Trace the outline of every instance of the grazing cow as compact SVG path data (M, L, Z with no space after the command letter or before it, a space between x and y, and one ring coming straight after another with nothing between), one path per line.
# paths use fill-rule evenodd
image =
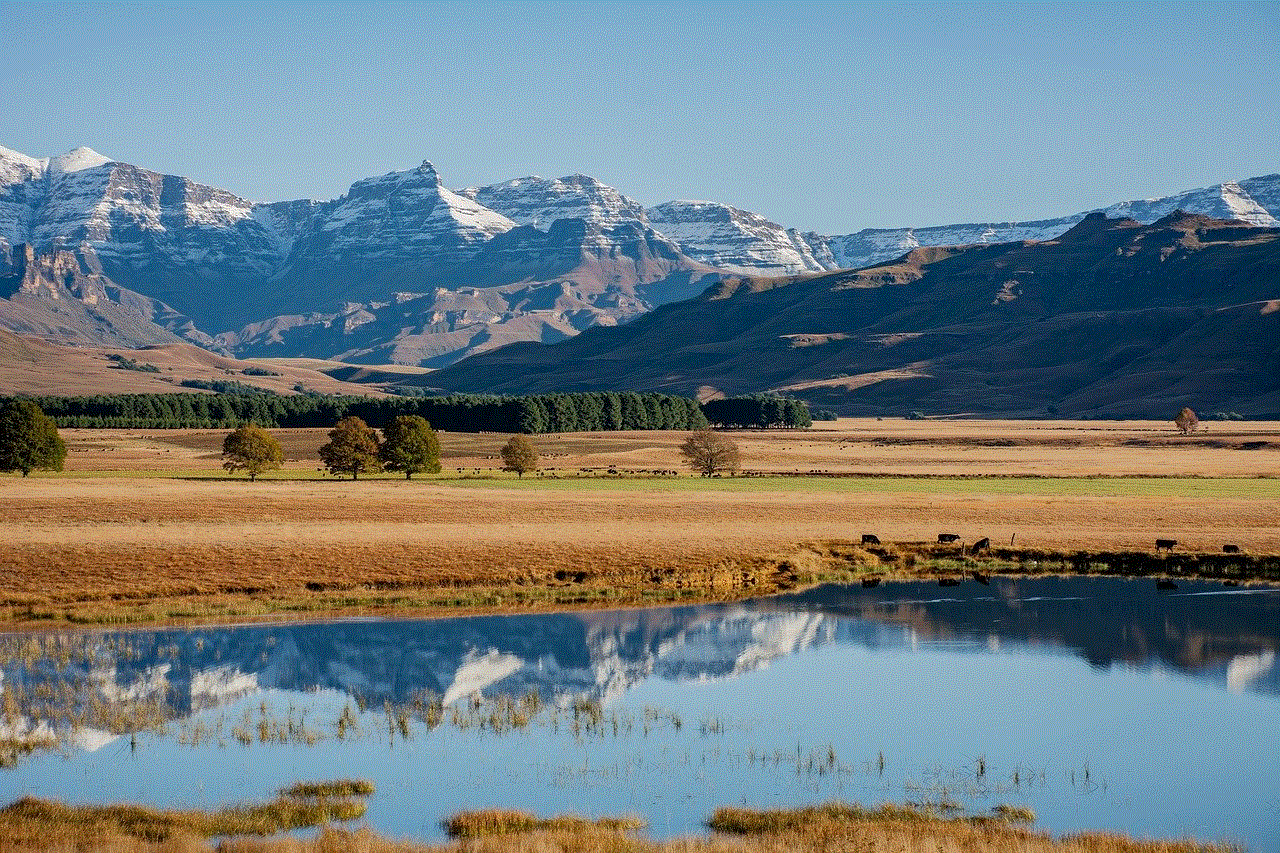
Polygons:
M1178 586L1174 581L1166 579L1157 579L1157 590L1177 590Z
M1156 541L1156 551L1165 550L1172 551L1177 544L1177 540L1169 539L1158 539Z
M869 577L861 579L861 584L863 588L871 588L878 587L882 581L877 577Z
M971 574L974 580L983 585L990 585L990 575L982 573L974 570Z
M1239 546L1235 544L1223 544L1222 549L1223 553L1227 553L1238 554L1242 552Z
M990 540L988 536L976 541L970 550L970 554L975 555L989 550L990 544Z
M953 578L940 578L938 581L938 585L942 587L953 587L961 585L961 580Z
M861 539L861 544L866 545L871 544L880 546L881 542L877 536L873 534L862 534Z
M959 541L961 537L957 534L949 533L939 533L937 539L938 543L941 544L953 543Z

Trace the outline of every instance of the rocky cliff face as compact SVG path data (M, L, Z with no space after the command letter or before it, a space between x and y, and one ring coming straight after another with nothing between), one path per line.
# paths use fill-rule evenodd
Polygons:
M0 248L0 328L65 344L132 348L185 341L207 346L217 346L187 318L164 303L119 286L105 274L101 262L87 243L73 250L56 246L39 252L28 243L10 249Z
M420 280L435 285L427 292L400 291L388 299L345 302L338 310L279 316L217 336L221 346L251 356L285 355L295 352L326 352L347 360L366 363L409 363L441 368L463 357L520 341L555 342L595 325L610 326L634 318L663 303L697 295L716 272L685 258L674 244L652 230L633 223L602 227L582 219L559 219L546 232L529 225L514 228L488 240L470 260Z

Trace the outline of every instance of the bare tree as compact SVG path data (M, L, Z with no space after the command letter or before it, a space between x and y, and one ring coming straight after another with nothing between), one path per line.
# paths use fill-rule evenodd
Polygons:
M1181 432L1185 435L1195 431L1199 424L1199 420L1195 412L1188 407L1184 407L1174 419L1175 424Z
M737 444L728 437L709 429L702 429L690 433L679 449L691 468L705 476L709 476L722 471L738 471L740 464L740 453Z

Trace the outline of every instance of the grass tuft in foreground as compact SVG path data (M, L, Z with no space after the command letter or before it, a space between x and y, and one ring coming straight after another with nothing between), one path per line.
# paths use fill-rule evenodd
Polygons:
M0 850L46 850L149 849L136 843L177 845L181 849L201 850L198 840L220 836L252 835L267 836L284 831L361 818L367 805L343 792L365 796L374 792L372 783L341 779L337 782L300 784L281 792L276 798L264 803L235 805L213 811L165 810L129 804L98 806L79 806L25 796L0 811Z

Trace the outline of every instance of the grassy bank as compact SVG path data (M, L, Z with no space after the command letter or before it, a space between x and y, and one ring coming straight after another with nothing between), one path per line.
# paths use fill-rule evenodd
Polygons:
M791 853L797 851L864 851L870 853L907 850L976 851L1032 853L1235 853L1237 847L1186 840L1166 841L1139 840L1125 835L1094 833L1058 837L1026 826L1035 817L1024 808L1004 806L984 815L957 815L933 805L863 807L839 802L816 807L767 811L719 809L707 823L716 834L661 842L635 835L643 823L630 817L590 819L573 816L541 818L526 813L489 810L461 813L445 819L444 828L458 841L435 845L388 839L366 829L349 830L325 826L314 838L260 838L262 827L225 827L233 837L217 842L219 853L455 853L553 853ZM202 853L215 849L208 839L220 813L154 811L131 806L73 807L26 798L0 811L0 848L13 853L55 850L73 852L110 849L114 853Z
M1266 554L1160 553L1132 550L995 547L973 556L962 546L912 542L865 546L850 541L832 540L802 545L781 553L724 557L703 553L681 565L633 563L612 553L587 564L565 564L548 553L544 562L532 557L513 577L475 567L472 572L445 573L430 579L391 576L371 580L342 575L340 565L301 584L263 582L262 586L212 579L202 588L168 596L85 586L63 601L46 594L0 597L0 624L23 628L63 624L112 625L219 622L360 615L415 617L728 601L794 591L821 583L855 583L870 577L885 581L958 579L969 583L971 575L1031 576L1057 574L1204 579L1239 584L1280 582L1280 556ZM281 582L288 577L288 564L269 567Z

